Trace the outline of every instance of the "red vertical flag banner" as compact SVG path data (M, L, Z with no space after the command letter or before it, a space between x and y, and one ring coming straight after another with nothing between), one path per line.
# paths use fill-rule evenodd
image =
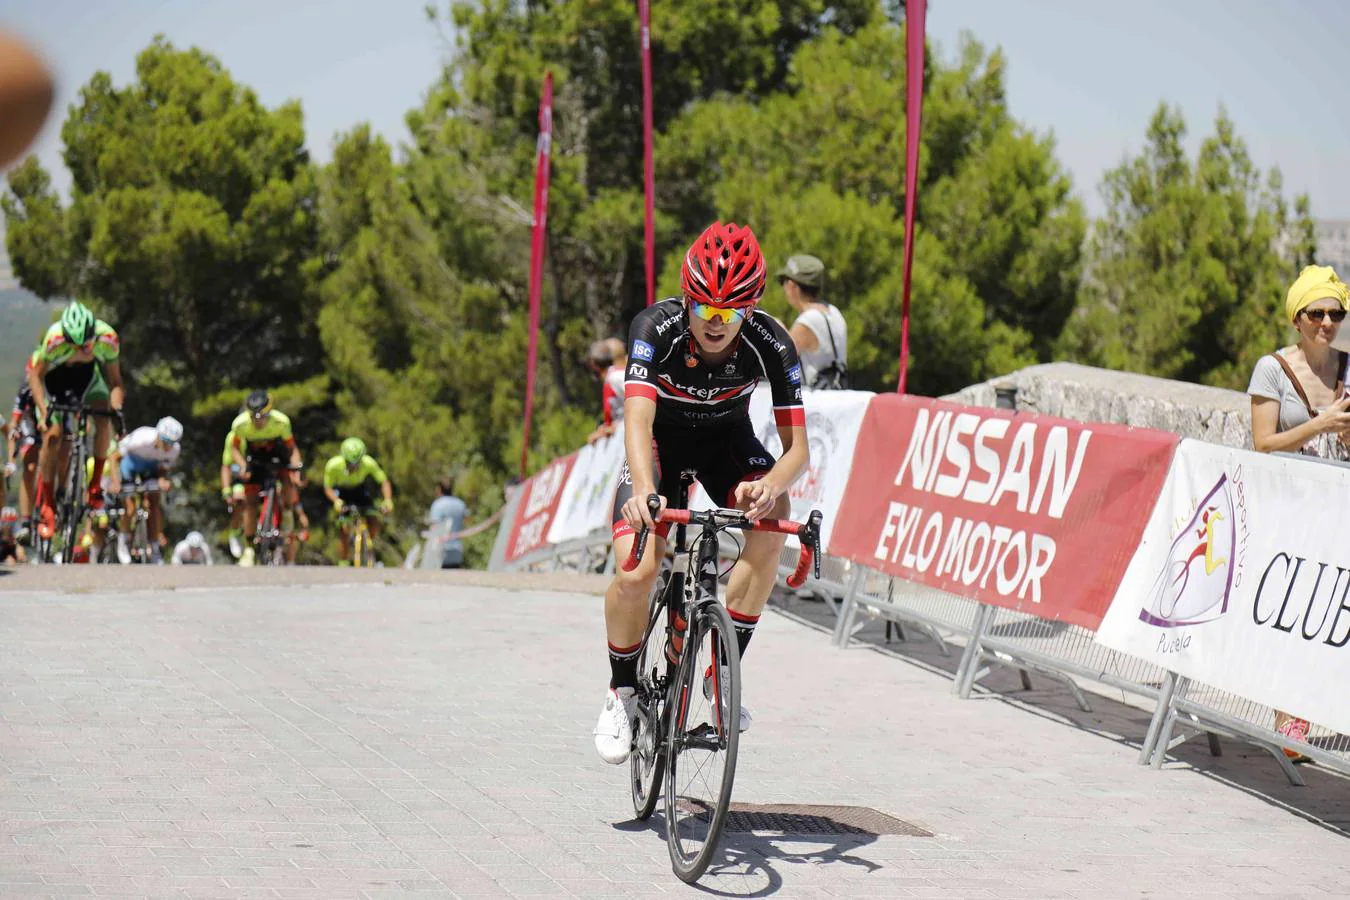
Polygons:
M911 282L923 93L926 0L908 0L905 7L907 40L906 147L902 309L902 330L897 391L904 394L907 389L907 373L909 361L909 330L911 295Z
M526 389L520 474L523 478L527 473L527 461L530 438L535 381L544 257L546 242L552 123L552 74L547 72L544 80L539 111L539 130L535 182L529 291L529 311Z
M654 301L654 170L652 146L653 142L652 79L650 44L650 0L639 0L641 64L643 87L644 190L645 194L644 228L647 305L652 305Z

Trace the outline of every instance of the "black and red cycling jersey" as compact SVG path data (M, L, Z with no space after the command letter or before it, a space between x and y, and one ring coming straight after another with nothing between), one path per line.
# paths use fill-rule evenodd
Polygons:
M625 397L646 397L657 402L655 424L691 428L722 427L748 417L751 394L762 379L769 383L776 423L781 426L805 425L805 415L802 403L802 371L797 351L786 329L774 317L756 309L743 321L729 357L720 363L707 364L696 355L684 301L672 297L648 307L633 320L629 333Z
M21 381L15 400L11 415L11 426L18 426L25 418L34 419L36 415L36 408L29 384L26 378Z

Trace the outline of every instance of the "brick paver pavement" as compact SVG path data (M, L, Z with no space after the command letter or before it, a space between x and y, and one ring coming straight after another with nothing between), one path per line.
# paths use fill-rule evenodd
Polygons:
M42 592L0 578L0 896L363 897L424 896L651 897L695 893L672 876L658 823L632 823L626 768L608 768L594 756L590 736L607 677L599 597L539 590L538 582L375 578L369 584L305 586L293 573L286 588L241 587L161 590ZM1350 842L1324 820L1350 803L1346 781L1312 770L1301 794L1268 779L1259 790L1239 770L1261 765L1255 754L1228 752L1218 775L1175 764L1160 773L1136 766L1136 733L1112 741L1106 727L1078 727L1048 706L989 696L960 702L941 672L864 647L837 652L823 633L781 615L766 615L746 660L746 699L756 718L742 745L735 797L746 802L866 805L927 828L934 837L832 838L728 835L725 862L703 882L719 895L797 897L1344 897L1350 880ZM1121 713L1127 731L1140 717Z

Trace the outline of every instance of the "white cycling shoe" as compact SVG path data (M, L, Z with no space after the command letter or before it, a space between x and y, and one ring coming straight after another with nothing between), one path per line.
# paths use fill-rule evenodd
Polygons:
M632 722L636 711L636 691L631 686L608 690L605 704L593 733L596 750L605 762L615 765L623 764L629 758L633 740Z
M742 734L748 730L753 719L742 698L739 714L739 730ZM703 684L704 697L710 701L712 697L712 684L711 669L705 673ZM723 704L729 704L729 693L725 667L723 667L720 682L723 688Z

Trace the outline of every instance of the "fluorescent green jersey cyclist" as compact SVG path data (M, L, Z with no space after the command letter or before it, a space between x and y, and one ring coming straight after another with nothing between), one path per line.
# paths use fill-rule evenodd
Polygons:
M79 302L71 302L58 321L50 327L30 358L27 379L35 403L38 429L44 434L38 464L40 530L49 538L55 531L54 483L58 467L64 464L61 422L48 422L52 402L67 405L85 404L92 409L121 411L124 399L118 334L106 323L97 319L89 309ZM95 417L94 422L94 476L89 483L87 503L92 510L101 510L104 505L101 476L110 445L111 423L106 417Z
M374 514L375 506L368 487L372 482L380 486L382 498L378 505L381 511L387 515L393 511L392 485L385 473L372 456L367 454L364 442L357 437L350 437L342 442L339 454L328 461L324 470L324 494L334 506L335 513L339 515L348 507L355 507L360 515L364 516L372 539L378 536L379 519ZM339 552L340 560L345 564L349 558L351 534L345 523L342 527Z
M247 398L245 411L234 420L228 440L233 461L239 468L239 482L244 485L243 511L243 527L246 539L240 563L247 566L253 564L255 554L251 543L256 532L258 495L268 475L291 467L279 481L281 497L284 507L293 511L300 524L300 540L307 540L309 522L299 501L301 456L293 435L290 418L273 408L270 396L265 390L255 390ZM296 549L295 542L287 537L287 560L293 563Z

